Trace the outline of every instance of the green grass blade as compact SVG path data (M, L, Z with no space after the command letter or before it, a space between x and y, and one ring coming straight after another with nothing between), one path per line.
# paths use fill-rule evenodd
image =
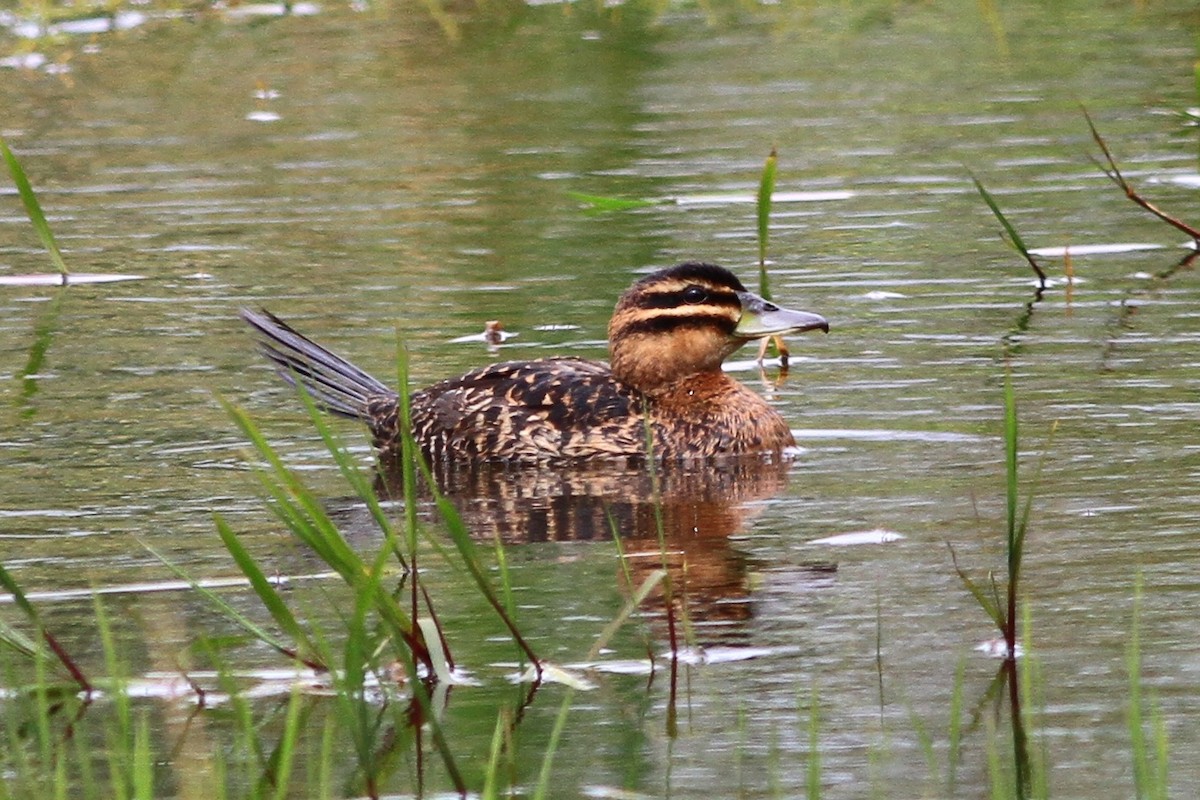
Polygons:
M1154 790L1152 796L1153 800L1165 800L1169 797L1168 740L1164 717L1160 705L1155 703L1151 709L1155 748L1156 768L1153 783Z
M67 282L69 272L52 232L30 183L21 165L2 137L0 137L0 151L12 177L31 223L48 253L56 271L62 276L63 284Z
M1023 551L1034 499L1039 485L1046 461L1051 448L1058 425L1058 420L1051 425L1050 432L1044 445L1032 479L1029 483L1024 502L1016 529L1015 548L1017 555L1015 575L1019 577L1020 567L1023 557Z
M488 753L488 758L484 772L484 780L480 795L481 800L499 800L499 771L500 759L507 737L506 733L511 725L511 716L507 708L501 708L498 714Z
M24 656L32 658L41 655L34 641L22 632L0 619L0 644L6 645Z
M1142 576L1139 572L1135 586L1133 615L1126 656L1126 663L1129 679L1129 695L1127 711L1127 725L1130 738L1135 797L1141 800L1150 796L1151 790L1152 771L1144 729L1141 675L1140 624L1140 612L1142 593Z
M11 595L14 605L37 627L41 627L40 618L36 609L28 600L20 586L0 562L0 586Z
M340 442L329 425L328 416L318 408L312 397L304 388L302 381L295 380L302 401L327 450L333 458L343 478L349 483L355 494L366 506L373 520L391 546L404 569L408 566L399 546L394 527L381 505L370 480L356 464L352 456Z
M573 700L575 688L568 688L565 693L548 740L546 744L535 790L532 796L533 800L544 800L549 790L549 782L553 760L559 744Z
M764 299L771 300L771 295L766 265L766 261L768 249L770 216L777 169L777 152L773 147L763 167L757 198L757 226L760 281L760 294Z
M1016 229L1003 213L995 199L974 174L970 174L972 182L984 201L1001 225L1010 244L1025 258L1030 258L1029 249Z
M1005 629L1005 619L1004 612L999 603L974 581L973 581L959 565L953 547L948 544L952 559L953 566L961 581L979 605L992 620L1002 633Z
M1047 276L1032 254L1020 235L1004 214L995 199L974 174L969 174L978 192L1001 225L1006 235L1007 240L1029 264L1039 279L1040 286L1044 289L1047 281Z
M273 755L275 768L273 774L275 789L274 796L275 800L285 800L289 795L289 787L292 769L294 765L296 748L302 721L307 715L300 713L302 696L298 689L292 689L285 717L284 730L277 748Z
M440 725L432 712L428 693L417 678L413 656L432 668L428 651L416 626L397 600L382 587L384 551L369 567L344 538L319 501L287 467L247 415L222 399L222 404L268 465L269 471L260 472L260 478L275 502L272 507L297 537L313 548L314 552L342 577L358 598L366 598L382 623L391 633L389 639L399 647L401 641L407 650L398 654L407 671L410 684L438 753L456 787L465 793L465 785ZM374 648L369 653L363 638L351 636L349 642L358 648L354 657L370 658ZM373 763L368 759L363 766Z
M48 629L44 626L36 609L29 601L20 586L0 562L0 586L12 596L14 603L38 630L46 643L59 661L84 692L91 695L93 687L75 662Z
M135 736L134 722L132 705L127 688L127 669L113 635L109 619L99 596L93 598L93 608L105 658L105 665L108 672L110 685L108 692L116 712L115 716L118 723L115 733L115 743L110 741L110 747L115 751L119 762L130 768L129 751Z
M295 656L311 666L325 663L317 649L278 592L223 518L217 515L214 521L221 540L239 568L249 581L254 592L283 632L300 646Z
M374 777L373 760L375 727L372 714L363 696L366 673L366 663L373 648L366 643L367 636L365 616L370 603L365 591L356 593L353 615L344 621L346 637L343 645L341 673L335 677L339 714L343 727L350 733L359 767L369 783Z
M155 797L154 788L154 756L151 742L150 721L148 716L139 716L138 724L134 732L132 752L132 761L130 768L132 779L133 796L139 800Z
M260 456L266 460L275 479L274 483L261 474L264 484L277 502L276 512L282 514L295 534L311 547L317 550L318 555L352 585L361 578L365 570L361 559L347 543L325 512L320 502L286 466L245 412L219 397L220 402L242 432L250 441Z
M957 770L961 756L962 748L962 714L965 677L966 659L960 657L956 667L949 717L946 789L946 797L952 797L957 796Z
M617 558L621 568L622 578L627 589L632 592L635 588L632 572L619 531L617 522L610 509L606 509L606 515L609 527L617 553ZM648 660L653 664L654 654L654 646L648 631L643 630L643 641Z
M407 386L408 370L404 344L399 341L397 366L400 395L400 410L406 515L410 515L407 524L415 529L415 472L412 467L416 467L433 497L435 506L463 566L482 595L494 609L506 626L517 645L531 661L539 677L541 673L541 662L524 638L514 620L508 613L505 604L492 586L470 533L457 510L441 491L429 465L421 455L411 433L411 416Z
M594 660L605 647L620 628L636 610L654 588L668 575L665 569L655 569L647 576L637 590L627 601L617 616L605 626L589 651L587 657L588 661Z
M505 609L514 622L517 618L517 607L515 597L512 590L512 582L506 550L499 530L496 530L494 540L494 551Z
M1008 772L1002 764L999 746L999 738L996 728L996 720L988 715L986 730L987 769L991 791L992 800L1012 800L1016 795Z
M338 731L338 726L335 717L331 715L326 718L321 737L316 767L315 796L323 800L335 797L334 789L335 769L335 745L338 741L336 735Z
M516 642L540 674L540 660L521 634L519 628L507 613L504 603L493 588L467 528L452 503L437 489L433 488L435 506L453 543L463 565L480 592L501 618ZM434 479L427 465L422 462L420 467L425 479L430 487L434 487Z
M1004 438L1005 446L1007 546L1009 572L1011 578L1014 562L1019 557L1016 550L1018 510L1018 456L1019 452L1018 431L1018 422L1015 398L1010 372L1006 377L1004 399Z
M933 738L924 722L917 713L910 703L906 704L910 724L913 730L922 754L924 756L931 783L935 781L939 771Z
M311 668L322 671L328 670L324 662L315 658L306 660L284 641L249 618L230 604L215 592L203 586L184 570L176 565L144 541L140 541L140 545L182 580L187 582L190 586L230 620L256 639L289 658L300 660Z
M820 713L818 692L814 681L810 695L810 710L808 731L809 735L809 757L807 767L807 791L806 800L818 800L821 794L821 781L822 771L819 736L820 724Z
M372 571L349 545L325 511L321 503L286 466L255 425L245 413L222 400L223 404L239 427L270 466L270 473L260 473L260 478L274 501L272 508L292 532L343 578L350 587L358 591L369 581ZM424 648L409 617L395 600L377 584L372 591L375 606L381 618L404 643L415 652L424 654Z

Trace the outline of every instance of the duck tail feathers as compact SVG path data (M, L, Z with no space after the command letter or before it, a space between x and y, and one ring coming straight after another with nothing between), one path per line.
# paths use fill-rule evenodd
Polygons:
M311 340L265 309L257 312L242 308L239 316L257 332L260 352L275 364L279 375L290 384L303 386L318 406L336 415L371 422L370 403L379 399L397 397L396 392L345 359Z

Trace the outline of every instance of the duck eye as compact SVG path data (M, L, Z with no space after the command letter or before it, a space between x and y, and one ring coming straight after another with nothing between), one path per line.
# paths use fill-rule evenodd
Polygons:
M702 287L692 285L686 288L682 294L682 299L689 304L695 304L703 302L707 299L707 293Z

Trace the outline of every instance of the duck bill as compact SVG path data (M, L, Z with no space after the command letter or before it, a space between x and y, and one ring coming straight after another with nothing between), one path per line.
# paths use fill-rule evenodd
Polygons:
M829 328L828 322L821 316L813 313L783 308L750 292L737 292L742 306L742 315L734 332L735 336L745 339L756 339L774 335L798 333L820 329L828 334Z

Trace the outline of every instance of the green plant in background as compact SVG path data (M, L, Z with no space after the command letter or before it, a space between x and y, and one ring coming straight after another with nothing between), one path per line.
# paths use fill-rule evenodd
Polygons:
M768 249L770 216L778 161L776 149L773 147L764 165L756 198L759 277L759 294L768 301L772 299L766 263Z
M1129 697L1127 711L1127 720L1130 737L1135 797L1139 800L1165 800L1169 795L1168 770L1168 739L1162 714L1158 704L1151 701L1150 711L1153 742L1147 742L1145 727L1145 703L1142 696L1141 673L1140 614L1143 592L1142 577L1139 572L1134 589L1134 604L1131 622L1131 630L1126 655L1126 665L1129 676Z
M56 293L36 325L26 363L17 376L21 383L21 390L16 397L16 403L22 407L21 413L26 419L31 417L37 412L33 400L39 389L38 377L44 365L58 327L59 316L66 295L64 290ZM58 273L61 286L65 287L69 281L69 272L37 197L19 161L1 136L0 153L8 168L31 224L50 257L51 262Z
M0 563L0 587L9 593L14 603L32 625L39 638L51 651L59 663L63 666L85 697L90 697L94 689L91 682L84 674L76 662L58 640L44 624L39 612L28 599L20 586ZM45 654L41 647L26 635L7 624L0 622L0 643L10 647L23 655L33 658L40 666L45 660Z
M1018 414L1012 381L1010 373L1005 379L1004 422L1006 505L1006 552L1007 580L1002 592L991 572L986 585L977 584L959 565L951 547L954 567L961 581L979 605L992 620L1003 639L1002 666L986 695L998 697L1000 691L1007 686L1012 734L1015 777L1013 784L1017 797L1026 798L1040 776L1030 756L1027 731L1028 711L1023 704L1017 662L1020 653L1017 627L1021 569L1033 500L1049 443L1044 451L1023 504L1020 497Z
M0 151L12 177L31 223L48 254L53 265L60 276L62 285L67 285L69 278L69 272L53 234L31 185L20 163L1 136L0 139Z
M978 178L972 174L971 179L976 189L1001 225L1003 230L1005 239L1028 263L1038 279L1039 291L1044 291L1047 287L1048 278L1043 268L1032 254L1017 230L1004 214L995 199Z
M767 263L770 218L778 161L777 150L773 147L764 164L756 197L756 211L759 271L759 290L762 297L768 301L772 299ZM781 361L781 366L786 370L788 364L789 352L782 336L774 335L764 339L760 342L757 359L761 362L770 347L773 343Z

